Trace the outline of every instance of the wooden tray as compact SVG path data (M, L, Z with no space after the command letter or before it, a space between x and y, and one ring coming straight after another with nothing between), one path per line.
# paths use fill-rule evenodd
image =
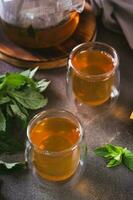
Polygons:
M36 50L31 50L18 46L12 42L7 38L6 37L1 29L0 30L0 59L16 66L21 67L33 67L38 66L42 69L46 69L57 68L65 66L67 61L68 56L71 50L77 45L81 43L94 40L96 33L96 23L94 15L91 10L90 5L86 4L84 12L82 13L80 17L80 21L76 31L72 36L72 37L60 45L57 46L53 48L42 49Z

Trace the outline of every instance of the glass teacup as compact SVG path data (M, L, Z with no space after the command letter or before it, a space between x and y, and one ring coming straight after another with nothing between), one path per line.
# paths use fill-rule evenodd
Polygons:
M119 73L119 61L117 53L115 49L108 45L104 43L94 42L90 42L81 44L73 49L69 57L68 63L67 86L67 90L69 98L79 106L86 108L80 110L88 110L88 108L104 106L106 105L107 107L115 102L119 95L120 76Z
M80 176L81 169L84 165L83 134L83 130L79 121L74 115L69 112L62 110L59 111L55 110L51 110L49 111L45 111L40 113L33 118L29 124L27 131L28 143L27 145L26 156L28 160L30 168L35 176L44 186L47 181L53 183L59 182L58 183L70 180L71 180L78 172Z

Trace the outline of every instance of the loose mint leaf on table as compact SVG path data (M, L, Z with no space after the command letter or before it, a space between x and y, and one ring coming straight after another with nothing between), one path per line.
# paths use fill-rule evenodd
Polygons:
M107 167L109 168L117 166L121 164L121 158L120 160L112 159L108 162Z
M0 174L4 174L16 172L21 171L27 169L27 162L21 162L9 163L1 161L0 162Z
M121 164L122 162L125 166L129 167L127 168L133 171L133 152L128 150L126 149L128 148L123 148L123 147L110 144L108 144L102 147L96 148L95 151L94 151L97 156L105 158L108 162L107 167L109 167L109 168L117 166Z
M105 145L105 146L95 149L95 152L97 156L102 157L109 159L113 158L117 160L118 160L118 157L120 160L120 156L123 152L123 148L119 147L121 146L116 146L109 144Z
M123 156L123 162L125 165L126 166L131 170L133 171L133 152L128 150L126 150Z
M106 146L104 147L100 147L95 149L95 154L100 157L105 157L109 155L109 153L107 147Z

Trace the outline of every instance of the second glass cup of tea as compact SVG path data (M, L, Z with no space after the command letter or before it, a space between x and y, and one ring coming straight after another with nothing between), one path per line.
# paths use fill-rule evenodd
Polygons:
M86 154L85 149L82 145L83 145L83 130L80 123L76 117L68 111L60 110L51 110L45 111L40 113L33 118L29 124L27 131L28 142L27 144L26 155L30 168L34 175L44 187L50 187L54 185L54 183L61 183L65 184L73 181L80 176L83 171L85 158L84 153Z
M69 97L70 98L74 100L78 104L91 107L97 106L98 107L101 105L108 105L116 100L119 95L119 87L120 81L119 70L118 65L119 67L119 61L118 56L116 50L112 47L104 43L96 42L87 42L89 43L85 43L81 44L73 49L69 57L68 64L67 85L67 89Z

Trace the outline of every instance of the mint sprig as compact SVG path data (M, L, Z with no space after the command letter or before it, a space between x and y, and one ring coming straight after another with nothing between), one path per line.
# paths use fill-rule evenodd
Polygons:
M21 130L26 127L27 124L29 120L29 117L31 110L36 110L46 106L46 105L48 101L46 97L42 94L46 89L51 81L45 80L47 79L38 80L34 78L35 75L38 69L38 67L34 68L36 69L30 70L30 69L23 71L20 73L17 72L13 73L7 73L0 76L0 154L5 153L13 153L21 150L22 148L22 141L19 142L20 138L21 138L19 133L18 132L18 126L20 131Z
M133 151L128 150L127 148L123 148L123 147L110 144L108 144L106 145L95 149L95 151L94 151L97 156L104 158L107 160L107 167L111 168L117 166L118 166L123 163L129 170L133 171Z
M19 132L26 128L29 118L29 114L31 110L39 109L45 106L48 101L46 97L42 94L46 89L51 81L44 79L38 81L34 77L38 69L38 67L32 70L28 69L20 73L7 73L0 76L0 154L4 153L9 154L16 153L24 149L24 141L22 141L22 137L20 136ZM6 173L10 173L22 170L27 168L27 164L25 161L23 162L7 163L0 160L0 174Z
M13 118L18 118L24 126L25 125L26 125L28 121L29 114L29 110L34 110L39 109L43 107L47 104L48 100L41 93L45 91L45 90L48 86L50 82L49 80L43 79L38 81L34 79L35 73L37 72L38 68L38 67L32 70L29 69L20 73L7 73L3 75L0 76L0 132L6 132L7 130L7 124L11 120L7 120Z

